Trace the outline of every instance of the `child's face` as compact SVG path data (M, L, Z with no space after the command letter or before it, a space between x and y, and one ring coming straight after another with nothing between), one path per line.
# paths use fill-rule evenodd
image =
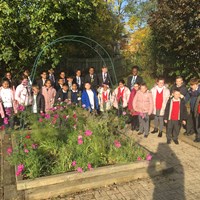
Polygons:
M9 88L9 83L6 81L4 81L2 85L4 89L5 87L5 89Z
M139 89L139 85L138 84L134 84L134 88L137 92Z
M68 86L64 86L62 87L63 91L67 92L68 90Z
M105 92L108 88L108 86L106 85L105 86L104 84L103 89Z
M94 74L94 69L92 68L90 68L89 71L90 74Z
M190 85L190 88L194 91L198 88L198 84L192 84L194 85Z
M119 83L119 87L122 88L124 87L124 84L123 83Z
M81 71L77 71L76 74L76 75L80 77L81 75Z
M175 99L179 99L181 97L181 93L179 91L175 91L174 90L173 95Z
M37 95L39 93L39 89L36 87L34 87L32 88L33 94Z
M183 82L182 78L178 78L177 80L176 78L176 84L179 88L183 83Z
M59 85L63 85L64 84L64 80L63 79L59 79L59 82L58 80Z
M164 85L164 80L160 80L157 82L157 86L160 88L162 88Z
M41 75L42 79L46 79L47 77L46 71L45 73L44 71Z
M29 80L25 79L22 81L22 85L27 86L28 85L28 81Z
M47 88L50 88L51 86L51 82L49 81L47 81L45 85L46 85Z
M91 88L91 85L88 83L85 84L85 89L88 90Z
M73 80L72 78L68 78L67 80L70 84L71 82L72 84Z
M72 90L77 90L77 85L75 84L72 85Z
M141 90L142 93L145 93L147 91L147 87L145 86L141 86L140 90Z

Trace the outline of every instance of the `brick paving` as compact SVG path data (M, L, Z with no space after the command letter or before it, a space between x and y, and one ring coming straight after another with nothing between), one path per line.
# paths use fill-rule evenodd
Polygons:
M94 190L91 190L73 195L54 198L56 200L122 200L200 200L200 160L199 162L200 154L200 149L199 149L181 141L179 145L175 145L174 143L167 145L165 135L161 138L158 138L157 135L150 134L148 138L143 138L143 136L138 136L135 132L127 131L127 135L133 138L140 144L152 152L154 158L152 161L159 159L165 161L167 165L174 166L175 171L171 174L167 174L162 176L139 180L123 184L115 185L110 186Z

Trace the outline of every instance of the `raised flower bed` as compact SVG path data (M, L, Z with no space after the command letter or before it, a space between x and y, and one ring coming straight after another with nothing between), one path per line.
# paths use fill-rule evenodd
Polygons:
M111 184L115 182L126 181L133 179L133 175L128 174L131 170L147 169L148 164L152 157L148 152L120 132L125 125L125 116L118 118L112 113L107 113L98 117L89 113L82 108L64 105L58 105L48 114L37 116L24 111L20 114L26 116L26 119L23 119L27 129L14 132L12 136L13 146L7 149L8 156L7 158L11 164L16 166L17 189L21 190L25 190L30 199L40 199L46 190L48 197L59 195L67 191L74 192L81 190L102 186L106 184ZM47 188L43 191L38 191L43 187L56 187L47 189ZM139 178L142 176L134 174L134 177ZM67 186L72 187L67 189ZM57 188L56 183L60 189Z

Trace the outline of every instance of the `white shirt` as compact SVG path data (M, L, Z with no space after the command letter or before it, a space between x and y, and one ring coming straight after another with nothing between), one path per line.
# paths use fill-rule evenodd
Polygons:
M7 108L13 107L12 103L13 99L12 92L10 88L6 88L6 89L2 87L0 91L0 99L2 100L3 104L4 107Z
M90 89L91 90L86 90L86 91L88 95L91 107L93 110L95 108L94 99L94 94L92 90Z
M37 103L36 98L37 100L37 95L34 94L33 97L33 105L32 110L33 108L33 113L37 113Z
M163 87L161 88L157 86L156 87L156 88L159 94L160 93L163 91Z

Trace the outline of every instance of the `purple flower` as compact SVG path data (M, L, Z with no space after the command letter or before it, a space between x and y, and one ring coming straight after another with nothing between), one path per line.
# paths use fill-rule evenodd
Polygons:
M7 116L8 115L10 117L12 112L11 108L5 108L5 112Z
M76 161L73 161L72 164L73 167L76 166Z
M120 148L121 147L121 143L117 140L116 141L115 139L114 144L116 148Z
M7 150L8 155L12 155L11 154L13 151L11 147L10 146Z
M80 167L78 167L77 170L79 173L82 173L83 171L84 170Z
M86 130L85 133L86 136L91 136L92 135L92 131L88 130Z
M152 159L152 155L150 154L149 153L146 157L147 162L148 161L151 161Z

